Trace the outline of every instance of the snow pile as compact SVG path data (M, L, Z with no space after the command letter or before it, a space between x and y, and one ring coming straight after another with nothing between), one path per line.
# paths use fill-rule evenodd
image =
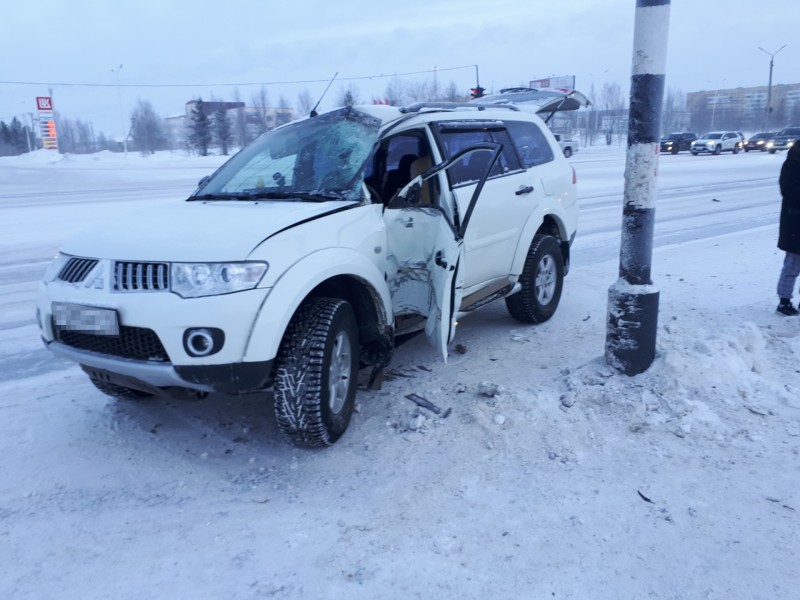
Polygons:
M775 355L790 351L778 334L748 322L725 329L707 330L669 324L659 330L660 351L652 366L643 374L631 377L620 374L599 358L567 374L564 379L566 390L561 399L562 405L569 407L579 404L626 421L632 431L668 431L680 437L692 436L713 440L724 445L742 433L742 419L755 415L765 417L776 414L783 407L800 407L796 392L787 384L782 384L773 366ZM795 429L790 423L788 430Z

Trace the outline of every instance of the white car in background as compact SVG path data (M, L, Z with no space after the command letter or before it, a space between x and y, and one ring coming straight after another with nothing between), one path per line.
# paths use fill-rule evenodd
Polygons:
M718 155L724 152L730 152L737 155L743 147L743 137L739 132L727 131L708 132L698 139L692 142L690 151L692 155L696 155L703 153Z

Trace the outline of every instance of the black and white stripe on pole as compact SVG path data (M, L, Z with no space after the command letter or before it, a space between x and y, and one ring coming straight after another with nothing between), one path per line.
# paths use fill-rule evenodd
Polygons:
M636 0L636 7L623 211L623 223L620 256L619 279L609 287L606 347L606 359L611 365L629 375L639 374L650 366L655 356L659 293L651 282L651 269L661 115L662 111L670 8L670 0Z

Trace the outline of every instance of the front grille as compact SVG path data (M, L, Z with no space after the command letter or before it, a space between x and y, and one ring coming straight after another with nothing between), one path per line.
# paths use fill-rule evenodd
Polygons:
M169 291L169 265L165 263L116 262L115 262L113 273L112 290L125 292L146 291Z
M93 268L97 265L98 261L94 259L72 257L68 261L66 265L62 268L57 277L60 280L71 283L77 283L82 282Z
M155 332L149 329L136 327L120 326L120 336L101 336L88 333L64 330L55 328L56 337L57 341L76 348L93 352L129 359L169 362L169 357Z

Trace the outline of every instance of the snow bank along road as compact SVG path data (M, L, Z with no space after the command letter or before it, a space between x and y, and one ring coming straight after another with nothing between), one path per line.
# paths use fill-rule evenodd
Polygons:
M66 164L18 164L7 159L0 162L0 346L0 382L67 366L51 357L39 344L33 317L33 308L38 278L61 243L75 233L117 219L128 210L183 200L194 188L199 178L214 169L220 161L203 163L191 158L164 162L132 156L126 161ZM661 156L655 238L656 247L776 225L781 202L776 181L785 155L750 154L696 157L686 154ZM619 247L625 156L624 148L589 149L571 160L577 172L581 210L578 234L573 251L574 267L615 258Z

